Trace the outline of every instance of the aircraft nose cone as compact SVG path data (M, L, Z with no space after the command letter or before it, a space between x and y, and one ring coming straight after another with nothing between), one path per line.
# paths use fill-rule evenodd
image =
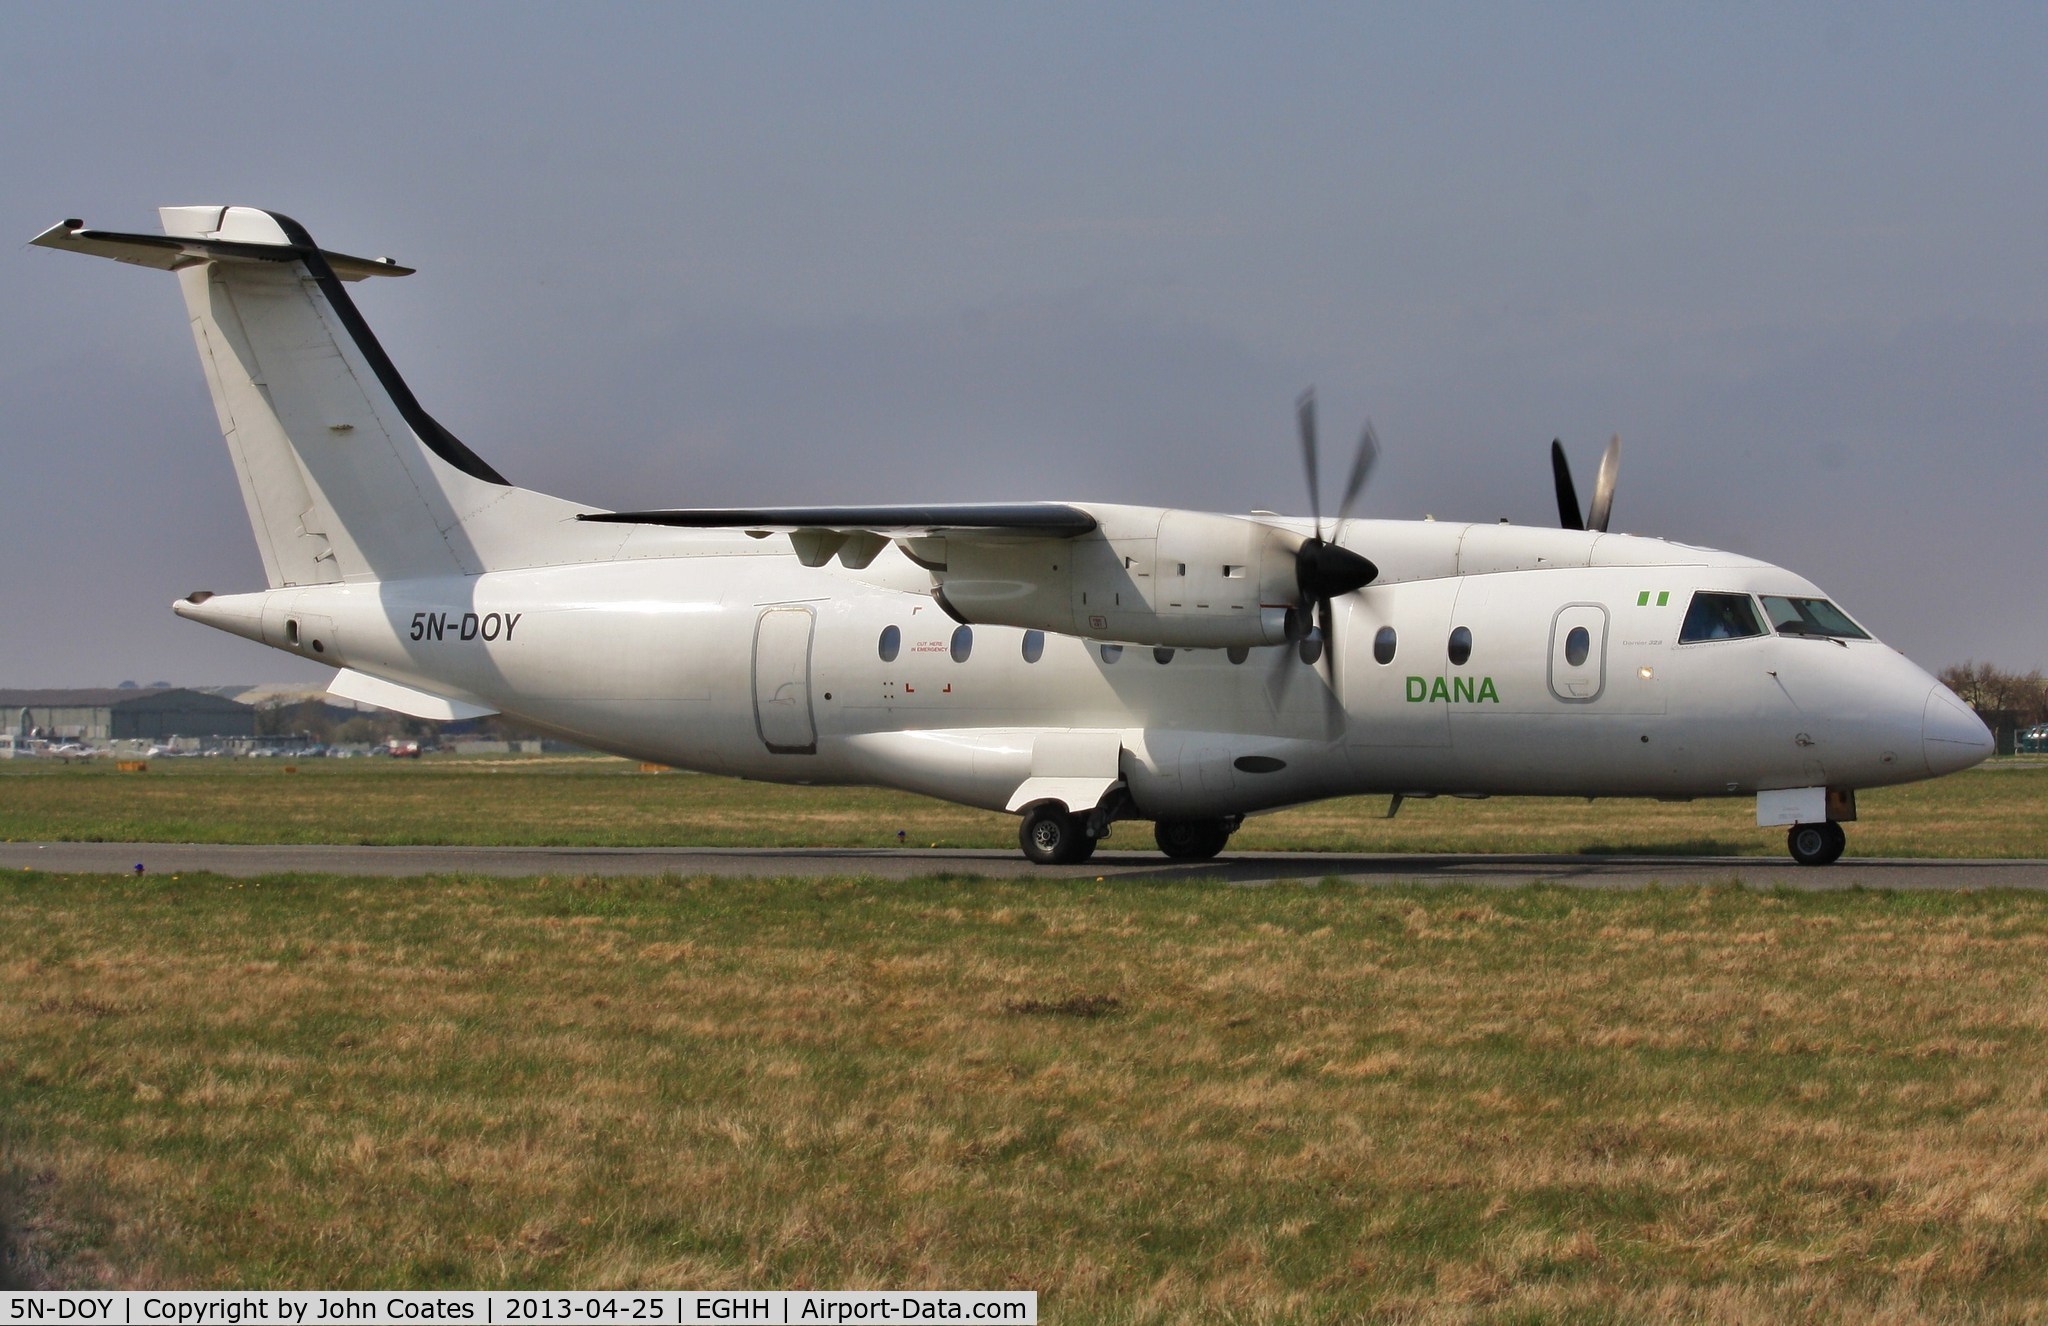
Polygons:
M1923 714L1923 747L1930 774L1937 776L1973 767L1995 752L1995 739L1986 725L1947 687L1937 684L1929 691Z

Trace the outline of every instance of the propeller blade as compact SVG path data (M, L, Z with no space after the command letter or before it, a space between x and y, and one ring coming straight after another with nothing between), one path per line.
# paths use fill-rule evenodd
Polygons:
M1297 404L1297 416L1312 513L1315 521L1316 539L1321 540L1318 456L1315 394L1312 386L1299 397Z
M1620 439L1616 434L1611 439L1605 451L1598 471L1593 499L1588 515L1587 528L1604 533L1608 530L1618 474Z
M1335 661L1337 643L1335 639L1332 603L1328 597L1317 602L1318 626L1323 646L1320 662L1326 679L1333 694L1336 688Z
M1581 513L1568 462L1560 439L1554 439L1551 448L1551 457L1560 527L1571 530L1584 530L1586 525Z
M1341 537L1342 527L1363 488L1379 454L1380 447L1374 427L1368 419L1362 431L1356 455L1342 495L1336 516L1337 535Z
M1298 638L1289 630L1295 665L1309 664L1327 684L1324 694L1325 728L1333 732L1341 725L1336 685L1333 599L1361 588L1377 578L1378 568L1368 559L1325 537L1322 522L1315 395L1312 386L1297 400L1297 417L1315 532L1296 549L1297 609L1307 628ZM1341 538L1343 527L1376 462L1380 448L1376 432L1369 420L1364 427L1335 515L1334 538ZM1284 705L1288 688L1286 665L1274 678L1272 692L1276 705Z

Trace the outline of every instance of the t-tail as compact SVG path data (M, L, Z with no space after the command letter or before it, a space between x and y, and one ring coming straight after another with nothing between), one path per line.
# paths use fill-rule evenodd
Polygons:
M163 236L97 231L67 220L31 242L177 273L192 331L272 588L467 574L556 560L589 538L573 517L590 509L513 485L423 410L356 308L343 283L412 272L386 258L364 259L322 250L300 224L278 213L243 207L199 206L160 208Z

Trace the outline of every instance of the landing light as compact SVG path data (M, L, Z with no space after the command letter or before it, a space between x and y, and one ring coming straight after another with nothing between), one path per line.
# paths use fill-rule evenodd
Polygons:
M1653 668L1649 666L1641 666L1638 671L1641 679L1648 680L1653 679L1654 673Z

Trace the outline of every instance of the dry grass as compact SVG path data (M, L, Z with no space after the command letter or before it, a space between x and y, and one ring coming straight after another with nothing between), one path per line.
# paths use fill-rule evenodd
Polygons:
M2022 1321L2048 1296L2047 899L2024 896L1415 890L1024 882L98 879L21 875L0 882L0 1170L35 1179L29 1232L62 1283L226 1285L1012 1286L1038 1288L1049 1321Z
M106 767L0 766L0 838L16 840L518 844L540 845L879 846L904 842L955 847L1014 847L1016 820L901 793L872 789L783 787L712 777L643 774L626 761L596 757L570 760L309 761L288 774L280 761L167 761L143 775L122 775ZM1638 852L1782 856L1783 832L1757 830L1749 799L1673 803L1519 798L1411 801L1389 822L1384 798L1353 798L1250 819L1232 843L1240 849L1390 852ZM2048 857L2048 763L1994 766L1923 784L1865 792L1849 846L1853 856ZM1150 844L1145 824L1123 827L1115 843Z

